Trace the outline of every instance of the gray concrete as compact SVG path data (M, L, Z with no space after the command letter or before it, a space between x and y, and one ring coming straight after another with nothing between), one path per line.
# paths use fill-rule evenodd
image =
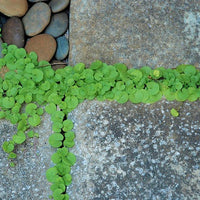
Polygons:
M175 67L179 64L185 63L196 64L198 65L200 56L200 39L199 35L200 31L200 5L198 0L185 1L167 0L166 1L160 0L117 0L113 1L101 0L72 0L70 11L70 47L69 64L73 65L79 62L84 62L88 65L96 59L99 59L109 64L113 64L117 62L125 63L129 68L134 67L139 67L147 65L153 67L158 66Z
M164 199L169 200L196 200L200 199L200 102L196 102L191 104L187 103L182 104L180 117L176 118L172 117L169 112L172 107L180 105L176 102L168 102L163 100L159 102L151 105L143 104L138 105L130 103L122 105L112 102L99 102L95 101L91 102L87 101L82 104L70 114L70 118L75 122L76 144L72 151L77 155L77 163L72 169L73 183L68 189L70 195L72 200L137 200L141 199L146 200Z
M51 160L51 156L55 150L49 146L48 141L48 136L52 133L51 128L51 123L49 115L45 114L42 121L41 125L34 130L38 132L40 136L39 138L30 138L23 144L18 146L14 152L16 152L18 156L14 161L17 165L13 168L9 167L9 162L7 158L7 154L3 152L2 148L0 148L0 200L48 200L51 193L50 189L50 185L46 179L45 173L48 168L52 166ZM0 146L2 146L3 142L8 140L12 138L12 135L16 133L16 127L11 124L5 120L0 120Z

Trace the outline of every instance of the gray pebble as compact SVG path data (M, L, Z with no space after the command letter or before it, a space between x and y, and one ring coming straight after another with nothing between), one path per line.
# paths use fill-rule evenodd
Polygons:
M28 36L32 36L36 35L44 30L49 23L51 15L51 11L49 7L46 3L40 2L35 4L29 9L29 10L23 18L22 20L24 24L25 31Z
M56 13L61 11L65 9L69 4L69 0L51 0L49 4L49 5L51 8L53 13Z
M54 37L58 37L62 35L66 30L68 26L68 16L65 12L61 12L63 13L54 14L52 17L50 22L45 31L45 33L52 35Z
M64 36L62 36L56 39L57 43L57 50L55 56L57 60L63 60L68 54L69 50L69 46L67 38Z

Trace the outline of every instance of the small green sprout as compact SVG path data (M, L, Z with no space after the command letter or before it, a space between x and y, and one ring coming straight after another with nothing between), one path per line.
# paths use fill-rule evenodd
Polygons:
M174 117L178 117L179 116L179 112L175 109L173 107L170 111L171 115Z
M14 162L10 162L10 167L15 167L15 163Z

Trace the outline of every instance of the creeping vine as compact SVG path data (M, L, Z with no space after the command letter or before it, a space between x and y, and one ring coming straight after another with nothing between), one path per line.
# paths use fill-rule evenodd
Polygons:
M51 160L55 165L46 171L46 178L51 183L52 197L56 200L68 200L69 196L66 192L66 188L72 182L72 178L70 174L71 167L76 163L76 156L69 151L74 145L75 134L73 131L73 122L67 118L69 113L77 107L82 102L86 99L91 100L96 99L100 101L109 100L113 100L122 104L130 101L133 103L153 103L165 98L170 101L176 100L182 102L187 101L197 101L200 97L200 71L191 65L180 65L173 69L167 69L160 67L153 69L147 66L136 69L128 69L124 64L118 63L112 65L108 65L98 60L92 63L88 69L83 63L76 64L74 67L68 66L62 69L53 70L47 61L37 61L37 54L33 52L28 53L22 48L18 48L14 45L8 45L4 43L2 53L5 55L0 60L0 119L4 118L17 125L17 133L13 135L11 140L5 141L2 146L4 151L7 153L10 160L10 166L15 166L14 160L17 156L15 152L15 147L25 142L28 137L39 137L38 133L34 132L33 128L39 125L41 121L41 116L45 111L51 115L53 133L49 138L49 144L56 148L56 152L52 155ZM179 115L177 110L172 107L171 113L174 117ZM21 110L24 104L26 110ZM4 68L5 72L1 74Z

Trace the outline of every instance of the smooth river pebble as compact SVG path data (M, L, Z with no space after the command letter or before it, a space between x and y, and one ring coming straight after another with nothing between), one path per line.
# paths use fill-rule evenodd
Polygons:
M7 22L3 25L2 32L2 37L5 43L6 42L8 44L15 44L18 48L24 47L25 38L24 37L24 29L22 21L17 17L12 17L7 20Z
M51 60L55 53L56 49L56 42L54 38L50 35L46 34L41 34L36 36L35 36L30 39L25 46L26 51L29 53L32 51L36 52L38 56L38 61L44 60L49 61Z
M46 3L40 2L38 3L36 3L31 7L23 18L23 20L25 31L28 36L33 36L38 34L42 32L46 27L49 24L51 15L51 11L49 7Z
M15 16L21 17L24 16L28 9L28 4L27 0L0 0L0 12L1 12L5 15L10 17Z
M51 8L53 13L56 13L61 11L65 9L69 4L69 0L51 0L49 4L49 5Z
M56 39L57 43L57 48L56 52L55 57L57 60L63 60L68 55L69 49L68 41L66 37L64 36L60 36L62 37L59 37Z
M57 37L62 35L66 30L68 26L68 16L65 12L61 12L63 13L54 14L52 17L50 22L45 31L45 33L52 35L53 37Z

